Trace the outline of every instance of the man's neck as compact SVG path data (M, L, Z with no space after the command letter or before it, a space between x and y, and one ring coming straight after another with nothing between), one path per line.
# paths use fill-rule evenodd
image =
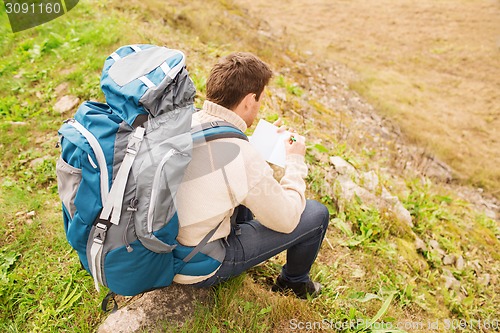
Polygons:
M245 121L235 112L222 106L215 103L209 101L205 101L204 103L202 112L205 112L210 115L229 122L238 127L241 131L245 132L247 128Z

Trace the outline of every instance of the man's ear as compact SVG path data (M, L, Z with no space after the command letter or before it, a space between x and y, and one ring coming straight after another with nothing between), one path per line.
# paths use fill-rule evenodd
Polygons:
M250 109L251 111L251 106L253 105L254 101L253 93L248 93L233 110L233 112L234 112L244 119L246 118L246 114Z
M241 104L247 109L251 107L256 100L256 94L252 93L248 93L243 99Z

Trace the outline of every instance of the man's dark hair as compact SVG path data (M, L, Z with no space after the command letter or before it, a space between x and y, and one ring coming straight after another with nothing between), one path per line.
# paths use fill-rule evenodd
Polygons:
M264 89L272 76L272 72L268 65L251 53L239 52L228 55L222 59L212 68L207 82L206 93L206 99L229 109L236 107L247 94L252 93L256 94L256 99L259 100Z

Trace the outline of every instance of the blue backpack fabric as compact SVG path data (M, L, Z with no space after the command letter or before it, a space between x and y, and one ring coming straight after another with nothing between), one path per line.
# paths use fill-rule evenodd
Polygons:
M218 228L213 229L196 247L186 247L177 242L179 223L174 201L176 190L191 159L191 153L194 143L228 136L247 139L243 133L228 123L216 122L191 129L191 119L194 109L195 88L185 67L185 55L179 51L151 45L122 46L106 59L101 79L101 87L107 103L87 101L80 106L73 118L66 121L59 130L61 153L56 165L58 189L62 204L64 226L68 242L75 249L84 268L92 275L96 289L102 284L118 295L132 296L150 290L170 285L175 275L181 272L185 275L208 275L220 266L222 260L210 256L205 245Z

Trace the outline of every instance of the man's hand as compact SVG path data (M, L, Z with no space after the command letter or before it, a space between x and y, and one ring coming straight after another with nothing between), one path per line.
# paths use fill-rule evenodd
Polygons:
M286 154L288 155L293 154L298 154L304 156L305 156L306 149L305 142L305 137L298 134L296 132L290 131L291 133L290 137L286 140L285 145Z
M286 126L284 124L283 120L280 118L279 118L272 124L277 127L278 127L278 133L282 133L282 132L286 131Z
M292 154L298 154L304 156L306 151L305 142L305 137L302 136L296 133L294 129L288 128L288 130L291 134L285 141L285 149L287 155ZM283 122L281 118L280 118L273 123L273 124L278 127L278 133L285 132L287 129Z

